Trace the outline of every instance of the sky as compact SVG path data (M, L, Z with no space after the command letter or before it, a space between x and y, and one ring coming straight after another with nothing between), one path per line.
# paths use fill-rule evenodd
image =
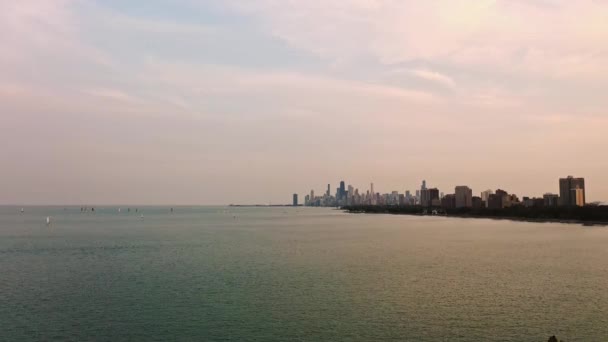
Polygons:
M373 181L378 192L417 190L422 180L448 194L458 185L469 185L477 194L486 189L504 189L523 197L558 191L558 178L572 175L586 178L587 201L608 201L608 0L159 0L0 0L0 204L175 204L290 203L292 193L324 192L328 183L335 189L341 179L365 192Z

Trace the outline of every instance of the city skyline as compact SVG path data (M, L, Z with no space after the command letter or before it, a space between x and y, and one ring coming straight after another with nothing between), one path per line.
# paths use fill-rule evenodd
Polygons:
M540 196L527 193L519 194L498 188L494 190L489 189L475 193L468 185L454 185L454 191L445 193L437 188L428 186L427 181L422 179L420 187L413 192L409 189L403 191L395 190L384 192L375 192L373 182L367 190L348 185L348 192L344 192L346 182L342 180L339 187L335 189L335 196L330 193L331 182L326 193L316 197L314 189L304 196L304 206L317 206L336 207L358 205L388 205L434 207L440 207L456 209L463 208L475 208L484 207L497 209L517 205L522 205L527 207L538 206L550 207L557 206L584 206L590 204L603 204L603 201L586 202L586 195L585 178L570 176L559 178L558 187L558 192L546 191ZM294 199L293 206L299 205Z
M313 186L320 193L327 191L323 180L344 178L359 185L374 181L379 189L399 189L425 178L440 190L464 183L474 189L487 189L497 184L516 193L536 193L554 188L553 179L570 173L584 175L590 185L586 201L608 201L608 161L602 157L608 144L608 97L604 96L608 85L608 2L590 0L570 1L452 0L414 1L292 1L260 0L190 1L21 0L0 2L0 109L2 176L0 180L0 204L169 204L286 203L286 194Z

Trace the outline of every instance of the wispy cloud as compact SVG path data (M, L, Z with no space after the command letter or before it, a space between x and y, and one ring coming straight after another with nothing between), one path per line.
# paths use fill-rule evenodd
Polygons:
M428 81L437 83L445 87L451 88L455 86L454 80L448 76L435 71L433 71L426 69L414 69L410 70L401 70L398 72L404 72L409 73L417 77Z

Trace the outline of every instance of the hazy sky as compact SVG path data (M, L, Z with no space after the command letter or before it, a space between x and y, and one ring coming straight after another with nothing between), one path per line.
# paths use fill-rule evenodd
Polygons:
M208 0L18 0L0 0L0 204L75 203L205 204L290 202L292 193L322 192L330 182L333 190L341 179L365 192L372 181L379 192L415 190L422 180L448 194L457 185L470 185L475 193L499 187L518 194L535 196L558 191L558 177L570 175L586 177L587 200L608 200L608 1L604 0Z

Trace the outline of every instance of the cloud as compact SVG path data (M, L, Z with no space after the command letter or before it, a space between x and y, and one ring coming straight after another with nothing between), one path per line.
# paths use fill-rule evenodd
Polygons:
M25 177L38 180L40 168L57 171L39 179L45 184L59 184L49 193L62 195L66 187L77 200L85 188L93 195L107 189L95 184L114 184L153 201L166 198L154 186L173 179L177 188L191 189L191 184L217 189L192 189L189 199L228 202L227 191L254 200L269 187L280 196L312 181L333 177L395 179L395 186L428 172L460 183L474 169L482 177L529 177L520 167L523 158L527 166L566 174L562 151L577 156L577 165L593 176L606 173L596 160L605 147L608 70L608 3L599 1L405 0L347 0L339 1L227 0L222 2L157 0L172 9L171 14L146 12L120 1L114 3L61 0L0 1L0 119L7 131L0 139L3 145L10 190L3 199L23 195L22 189L11 184L30 184ZM146 179L135 192L129 187L142 181L142 174ZM278 178L284 180L284 187L274 186ZM410 170L405 177L394 169ZM506 137L491 139L499 131ZM233 179L241 181L237 190Z
M309 51L329 60L353 61L370 55L381 64L393 64L421 60L465 67L485 67L524 73L541 72L548 76L565 76L590 75L595 72L599 78L607 75L608 53L608 3L590 0L570 1L540 1L532 2L501 0L443 0L421 1L384 0L372 1L356 0L327 3L319 0L284 2L275 0L261 0L253 2L235 1L230 2L236 10L261 18L271 32L296 48ZM544 57L544 63L538 63L538 56Z
M451 88L455 86L455 83L453 79L445 75L438 72L425 69L415 69L411 70L404 70L409 73L415 76L428 81L437 83L445 87Z

